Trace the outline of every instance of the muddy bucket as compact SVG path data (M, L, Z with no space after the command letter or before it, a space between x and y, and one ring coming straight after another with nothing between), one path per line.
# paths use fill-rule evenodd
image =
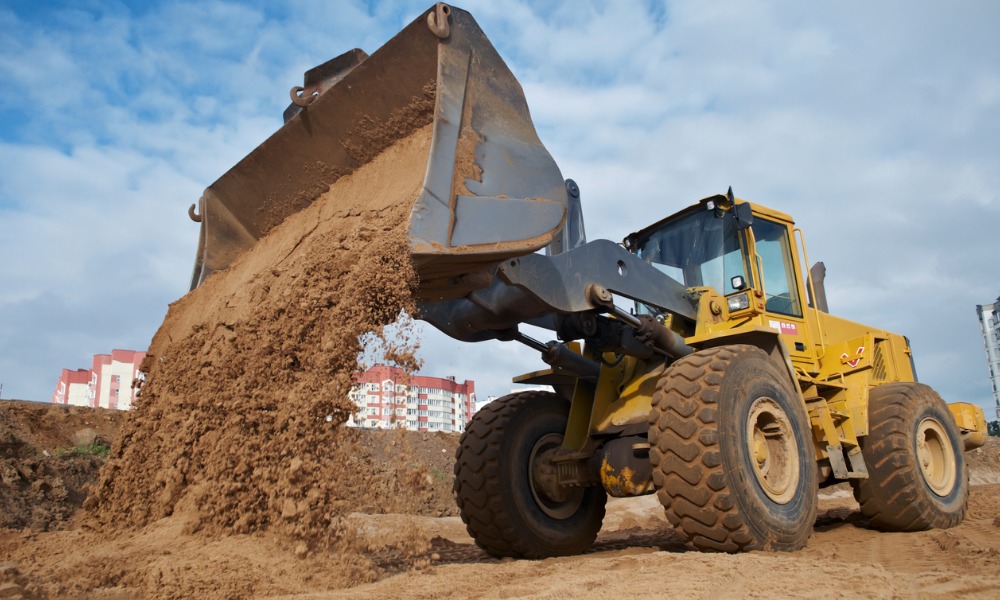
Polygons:
M535 133L521 86L468 12L439 3L423 14L370 56L356 49L306 73L306 85L292 90L293 104L286 113L286 124L208 188L191 216L202 223L192 283L194 289L212 272L222 270L286 217L308 206L334 183L421 127L432 124L432 137L419 196L399 199L410 204L409 237L412 259L420 279L420 297L426 300L453 299L488 284L494 266L507 259L535 251L549 244L566 221L567 194L562 175Z

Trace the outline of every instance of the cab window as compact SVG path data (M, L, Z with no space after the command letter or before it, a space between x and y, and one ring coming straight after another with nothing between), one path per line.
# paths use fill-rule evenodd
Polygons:
M756 243L756 251L761 260L763 286L766 302L765 307L768 312L797 317L802 317L802 309L794 272L793 263L787 227L756 216L753 223L752 229Z

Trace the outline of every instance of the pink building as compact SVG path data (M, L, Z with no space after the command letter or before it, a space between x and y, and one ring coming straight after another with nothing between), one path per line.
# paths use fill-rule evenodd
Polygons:
M468 380L460 384L452 377L442 378L408 374L400 368L378 365L356 375L356 384L349 395L358 407L358 414L347 422L349 426L377 428L391 428L398 427L418 431L433 431L462 432L474 412L475 402L474 381Z
M62 369L56 388L51 401L55 403L79 406L89 406L89 386L91 375L91 371L84 369L72 370L66 369Z
M139 368L147 353L140 351L114 349L111 354L102 354L94 355L91 369L80 369L75 371L63 370L51 400L56 403L124 410L129 410L136 397L133 381L143 378Z

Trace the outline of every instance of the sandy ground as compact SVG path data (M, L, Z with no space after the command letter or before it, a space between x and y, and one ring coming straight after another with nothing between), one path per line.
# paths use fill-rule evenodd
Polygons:
M333 592L288 595L294 598L604 598L618 594L644 598L827 598L835 596L875 598L974 597L1000 597L1000 486L995 484L973 487L970 515L962 525L951 530L904 534L879 533L861 526L856 504L847 489L821 495L820 514L811 542L802 552L776 554L755 552L739 555L726 555L685 552L664 521L654 497L612 501L595 550L583 556L535 561L492 561L479 556L469 538L464 537L458 519L436 519L426 526L456 544L432 567L420 572L409 572L371 584Z
M1000 484L974 486L970 514L963 524L951 530L889 535L864 528L849 495L824 496L815 532L807 548L795 553L704 554L684 551L666 524L653 497L612 501L604 528L594 549L585 555L536 561L498 561L487 557L470 541L458 517L429 518L406 515L351 515L350 519L376 540L398 535L410 539L416 531L433 546L417 560L400 560L400 551L374 547L370 556L384 571L375 582L360 582L349 588L331 589L342 584L322 557L297 558L293 549L272 538L251 536L207 538L185 534L183 519L168 518L129 535L110 538L85 530L39 533L8 531L0 534L0 551L19 573L22 588L55 597L123 598L142 597L420 598L602 598L625 592L634 597L736 598L790 598L843 596L873 598L1000 597L1000 536Z
M880 533L867 528L846 485L821 491L819 516L809 546L796 553L705 554L686 551L665 520L654 496L610 500L604 527L594 548L585 555L536 561L493 560L476 547L457 516L428 516L448 511L450 480L427 490L435 499L413 514L350 513L338 523L357 552L355 564L345 563L342 553L306 552L278 533L220 535L191 530L198 508L181 504L173 514L138 529L116 531L98 527L83 509L71 521L51 520L46 531L17 526L0 529L0 598L602 598L625 592L632 597L737 598L863 597L868 598L1000 598L1000 440L990 440L989 446L968 454L973 484L968 519L955 529L914 533ZM116 424L106 412L32 406L12 414L11 402L0 404L0 432L24 454L49 452L46 469L24 472L55 473L76 459L56 452L73 445L82 431L96 427L109 439L117 435ZM361 453L383 462L399 452L424 466L424 472L442 474L450 464L457 440L454 436L391 432L359 432ZM47 514L73 512L76 506L52 508L71 499L54 495L33 503ZM32 490L32 481L24 480L25 490Z

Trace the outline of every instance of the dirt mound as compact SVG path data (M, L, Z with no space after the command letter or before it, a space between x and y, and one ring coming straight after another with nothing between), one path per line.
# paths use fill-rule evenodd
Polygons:
M1000 483L1000 438L990 436L983 447L965 453L966 460L970 470L970 483L974 485L985 484L995 484Z
M133 417L129 419L102 475L92 505L100 528L138 528L182 512L189 532L244 534L271 531L288 538L302 556L318 549L343 549L350 534L343 529L342 516L360 507L382 506L383 510L414 510L427 503L429 483L424 473L400 453L376 467L361 452L358 434L340 426L355 407L348 397L364 334L378 333L404 310L412 313L415 276L410 264L405 226L411 203L421 189L431 131L425 125L333 185L324 196L271 231L224 272L217 273L171 306L147 356L148 377Z
M372 488L344 491L343 501L358 511L343 515L338 524L342 543L351 551L302 554L282 535L269 532L212 536L192 532L190 516L198 511L187 499L179 502L174 515L133 530L92 529L84 518L81 527L47 533L16 528L0 530L0 563L0 577L0 595L17 592L24 598L79 598L192 597L221 598L261 597L352 586L430 564L438 516L457 512L451 492L453 456L459 440L456 434L350 429L343 433L353 453L344 468L371 473ZM57 409L48 418L59 418ZM409 511L413 514L384 514ZM444 520L459 521L451 515Z
M458 446L459 435L441 432L431 433L418 433L401 430L350 430L356 452L348 459L347 468L369 470L374 488L345 496L352 504L351 511L370 514L394 513L433 517L458 516L458 509L453 494L455 452Z
M0 507L0 528L27 529L46 531L65 527L73 514L83 503L89 486L96 478L110 444L115 439L122 414L114 411L57 405L6 401L0 403Z
M117 440L121 425L128 415L119 411L27 402L3 401L0 405L0 507L0 529L50 531L67 527L96 480L111 443ZM345 501L354 502L353 511L372 514L396 513L435 517L457 515L457 507L452 496L454 454L459 438L458 434L412 432L408 431L351 429L343 434L352 451L345 468L371 473L378 493L349 491L344 494Z

